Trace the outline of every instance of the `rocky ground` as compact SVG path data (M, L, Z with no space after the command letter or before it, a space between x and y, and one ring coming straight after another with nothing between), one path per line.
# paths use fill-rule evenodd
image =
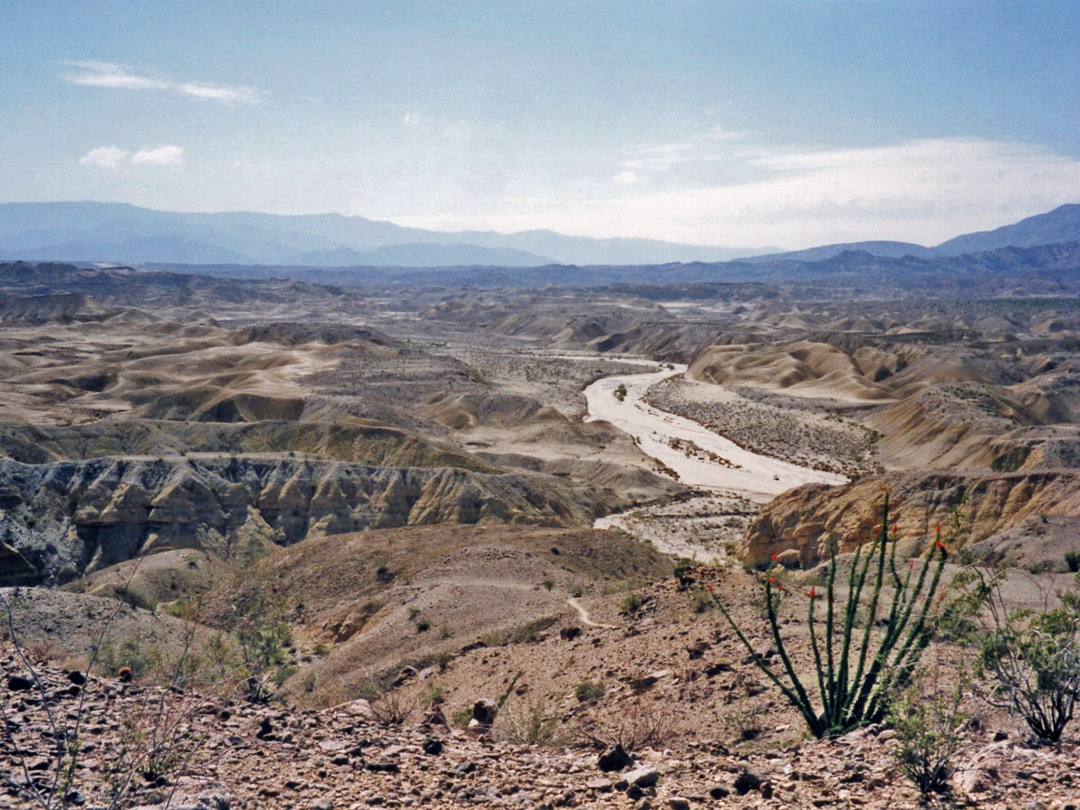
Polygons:
M162 692L156 688L96 676L83 686L79 674L40 664L37 668L45 698L60 729L78 726L81 748L67 796L73 806L104 807L112 784L127 784L127 794L119 806L180 810L255 808L297 808L301 810L380 807L645 808L893 808L918 806L918 796L896 766L894 733L876 726L834 741L796 741L781 750L741 753L706 735L677 749L640 747L624 760L608 755L603 771L597 748L560 746L540 747L495 739L484 724L465 730L446 726L439 712L399 726L378 720L367 701L359 700L322 711L253 704L215 690L207 694ZM998 728L967 729L952 799L955 806L1035 810L1063 810L1080 805L1080 747L1074 742L1037 750ZM56 767L41 691L8 645L3 652L4 689L0 695L7 730L2 744L0 802L17 809L37 806L24 794L28 779L40 788L49 784ZM153 784L141 775L150 739L160 742L156 755L171 763Z

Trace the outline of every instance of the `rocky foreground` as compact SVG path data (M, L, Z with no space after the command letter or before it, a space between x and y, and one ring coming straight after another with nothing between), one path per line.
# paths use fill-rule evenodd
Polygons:
M80 753L67 799L71 806L187 810L233 810L237 808L294 808L298 810L381 807L457 807L750 808L890 808L919 806L919 797L896 764L894 732L876 726L835 741L804 741L772 752L734 753L722 742L699 739L678 750L635 750L625 757L587 747L536 747L493 740L483 724L467 730L449 728L437 710L428 712L421 724L395 725L380 721L363 699L322 711L295 709L282 704L256 705L234 696L171 692L118 679L83 679L80 673L44 663L36 669L57 725L70 731L79 723ZM1080 806L1080 745L1073 741L1054 748L1032 748L1004 730L968 729L950 800L957 806L1034 810L1065 810ZM51 729L38 685L8 645L0 659L3 675L1 700L6 730L0 742L0 805L20 809L38 806L26 793L27 777L40 787L50 784L56 768ZM129 783L129 794L117 805L108 805L111 788ZM142 773L151 761L159 768L152 783Z

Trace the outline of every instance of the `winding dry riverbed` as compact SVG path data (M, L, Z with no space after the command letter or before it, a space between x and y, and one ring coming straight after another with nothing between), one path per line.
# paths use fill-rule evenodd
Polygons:
M686 366L677 366L652 373L609 376L595 382L584 391L588 407L587 421L605 420L633 436L642 451L675 471L682 482L695 488L735 492L751 500L762 503L791 488L810 483L843 484L847 479L839 475L803 467L746 450L692 420L660 410L646 403L643 398L649 387L662 380L686 371ZM625 386L626 396L621 400L614 394L620 385Z

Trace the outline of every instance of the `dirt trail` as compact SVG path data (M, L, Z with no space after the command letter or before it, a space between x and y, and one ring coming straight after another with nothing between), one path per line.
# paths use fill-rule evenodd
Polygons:
M613 625L603 624L592 621L587 610L578 602L576 598L569 598L566 603L574 608L578 613L580 621L587 626L599 628L614 629L618 628Z

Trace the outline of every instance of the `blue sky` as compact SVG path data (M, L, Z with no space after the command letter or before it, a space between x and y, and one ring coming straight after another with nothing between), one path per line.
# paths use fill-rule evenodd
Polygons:
M830 242L882 238L934 243L962 232L1001 225L1080 197L1080 5L1072 2L646 2L635 0L559 2L304 2L0 0L0 128L0 201L101 200L188 211L254 210L281 213L341 212L435 229L553 230L592 236L642 236L711 245L801 247Z

